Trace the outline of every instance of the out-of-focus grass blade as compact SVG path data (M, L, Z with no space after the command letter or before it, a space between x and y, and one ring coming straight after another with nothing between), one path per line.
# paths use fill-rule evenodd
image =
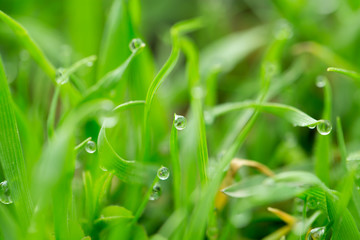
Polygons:
M217 66L221 67L221 72L229 72L235 67L237 63L243 59L253 51L262 46L267 42L266 40L267 31L265 27L259 27L242 32L236 33L229 36L227 36L208 46L201 52L200 57L200 72L201 76L206 78L213 68Z
M214 117L220 116L229 112L249 108L254 108L260 111L267 112L278 116L285 119L291 123L296 126L305 127L314 126L320 121L311 117L298 109L288 105L276 103L260 103L253 101L243 101L245 102L231 103L227 103L220 105L215 106L213 109L209 110L209 114Z
M296 45L294 48L295 53L299 54L302 53L310 53L316 56L329 65L338 66L349 69L357 69L353 65L338 55L328 48L322 45L315 42L306 42Z
M33 209L32 202L30 195L29 189L27 172L25 168L25 161L23 155L18 129L13 106L13 102L10 93L6 77L1 58L0 56L0 132L0 159L3 170L11 192L11 196L16 207L19 219L22 222L26 225L29 224Z
M126 7L126 1L122 0L114 0L111 7L105 27L103 36L101 42L99 58L98 67L97 77L100 79L109 71L117 66L126 59L126 55L128 54L128 44L131 38L129 29L131 25Z
M24 27L22 26L16 21L7 15L2 11L0 9L0 19L4 22L12 29L24 46L29 52L30 54L39 65L44 71L54 82L55 84L56 71L54 67L49 61L41 50L37 45L32 39Z
M20 234L23 233L15 219L14 220L7 208L2 205L0 205L0 224L1 236L5 238L4 239L10 240L25 239L23 238L25 237Z
M354 71L341 68L332 67L328 67L327 70L329 72L334 72L342 74L349 77L353 79L358 83L359 83L360 79L360 75L359 73Z
M330 153L331 149L331 135L325 135L317 134L315 142L315 172L318 177L328 186L330 179L331 155ZM323 119L331 119L332 98L331 87L329 82L324 76L320 76L325 83L324 92L324 108L322 116Z
M67 159L68 151L72 153L74 152L74 147L69 148L70 143L77 126L90 116L93 116L102 112L111 111L113 105L111 101L100 99L98 100L94 100L83 104L72 110L64 121L54 134L55 138L52 139L45 147L37 169L34 171L34 190L39 191L35 196L41 197L55 184L56 184L64 173L65 168L72 163L67 163Z
M108 139L106 135L106 121L101 128L98 138L98 144L100 163L101 167L107 170L114 171L116 176L123 181L132 181L140 183L146 182L151 175L152 170L148 167L136 161L132 160L126 160L118 155L112 146ZM118 106L113 110L114 112L121 111L131 107L138 106L142 106L146 103L143 101L131 101L126 103L125 103Z
M55 89L52 99L51 103L48 117L47 122L47 127L48 137L52 137L54 133L54 128L56 111L58 99L60 91L60 86L57 86Z

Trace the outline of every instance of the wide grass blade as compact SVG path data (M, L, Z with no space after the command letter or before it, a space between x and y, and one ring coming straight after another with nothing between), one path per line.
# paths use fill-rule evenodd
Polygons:
M21 144L16 120L14 110L13 102L10 93L7 80L1 58L0 59L0 160L5 177L9 185L11 196L17 211L19 221L23 223L25 228L29 224L33 209L32 201L29 189L29 180L28 178Z

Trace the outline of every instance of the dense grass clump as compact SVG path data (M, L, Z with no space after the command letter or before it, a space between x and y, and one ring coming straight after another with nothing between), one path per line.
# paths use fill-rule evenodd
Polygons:
M358 53L360 30L358 26L360 4L355 0L330 0L326 1L294 0L194 1L80 0L46 2L13 0L3 2L0 16L0 239L84 239L150 239L154 240L173 239L265 239L316 239L351 240L360 238L360 156L359 87L360 74Z

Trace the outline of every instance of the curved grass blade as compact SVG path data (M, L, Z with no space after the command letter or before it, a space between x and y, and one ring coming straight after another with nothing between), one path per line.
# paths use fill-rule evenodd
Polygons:
M100 162L100 166L104 169L114 171L115 175L120 179L125 182L130 181L139 183L143 183L147 181L153 171L149 167L142 164L136 161L132 160L126 160L118 155L112 146L108 139L106 135L106 123L104 123L99 133L98 138L98 145ZM136 106L142 106L146 103L143 101L131 101L126 103L125 103L118 106L113 109L113 112L122 111L128 108Z
M253 101L243 101L245 102L231 103L227 103L220 105L218 105L209 111L209 114L214 117L218 117L219 116L230 112L244 109L248 108L252 108L256 109L260 111L267 112L278 116L285 119L291 123L295 126L306 127L311 127L316 125L320 121L311 117L298 109L288 105L276 103L260 103Z
M359 83L360 79L360 75L359 73L354 71L341 68L332 67L328 67L327 70L329 72L333 72L342 74L351 78L354 80L358 83Z
M48 137L52 137L54 133L55 118L57 105L60 91L60 86L57 86L53 95L50 107L50 109L47 121L47 129Z
M192 19L175 24L171 29L171 35L173 47L170 55L168 59L153 80L150 85L147 94L146 98L145 115L145 119L149 113L152 102L153 99L157 90L170 72L171 72L175 65L178 59L180 52L180 40L183 35L190 32L194 31L198 29L202 26L202 22L198 19Z
M181 37L185 34L196 30L202 27L202 21L199 19L192 19L186 21L180 22L174 25L171 29L171 37L173 46L169 57L165 63L159 71L151 83L148 89L146 97L146 104L144 110L144 136L143 145L144 143L143 149L142 156L143 154L142 160L146 160L148 156L149 146L149 131L148 120L153 99L157 91L161 84L172 70L177 62L180 54L180 43Z
M14 110L13 104L1 58L0 59L0 133L0 160L6 179L8 182L12 197L19 219L24 225L24 227L28 225L33 211L33 207L29 189L27 172L25 168L25 163L16 120Z

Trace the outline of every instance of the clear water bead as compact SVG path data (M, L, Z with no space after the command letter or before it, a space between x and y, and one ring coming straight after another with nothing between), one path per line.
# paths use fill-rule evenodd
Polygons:
M168 178L170 174L170 172L168 168L166 167L162 167L157 171L157 175L160 180L164 180L168 179Z
M318 124L317 125L317 131L322 135L327 135L331 132L332 128L332 126L330 122L331 121L325 120L320 120Z
M323 237L325 233L325 227L317 227L319 228L314 228L310 230L308 237L308 240L318 240L323 239Z
M91 141L87 142L87 143L85 147L86 152L90 153L94 153L96 150L96 143L94 141Z
M318 76L316 80L316 86L320 88L321 88L325 87L326 83L326 78L323 76Z
M149 198L151 200L157 200L161 195L162 191L161 187L159 183L156 183L153 188L151 194Z
M6 180L0 183L0 202L4 204L9 204L13 203L13 202L10 195L10 191L8 187L8 183Z
M185 117L184 116L175 114L174 119L174 125L177 130L182 130L186 128L187 121Z
M69 81L69 77L65 75L65 71L67 71L63 68L59 68L58 70L57 68L56 77L56 82L60 85L62 85L68 82Z
M146 46L144 42L139 38L134 38L136 39L132 39L129 45L129 47L132 53L133 52L134 52L141 48L145 47Z

